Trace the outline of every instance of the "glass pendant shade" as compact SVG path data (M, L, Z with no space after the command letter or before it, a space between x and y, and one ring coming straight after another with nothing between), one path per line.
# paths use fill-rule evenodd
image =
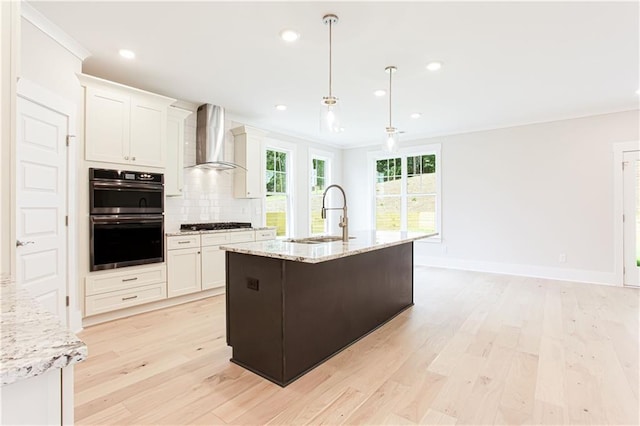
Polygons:
M385 151L390 152L397 152L399 144L399 132L394 128L387 128L384 140L383 147Z
M340 114L340 103L337 97L324 97L321 103L320 118L320 133L338 133L341 131Z

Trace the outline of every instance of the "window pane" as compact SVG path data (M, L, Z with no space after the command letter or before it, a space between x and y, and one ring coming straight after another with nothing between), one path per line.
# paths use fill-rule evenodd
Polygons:
M286 212L286 203L287 205L286 195L266 195L266 225L271 227L276 227L276 236L285 236L287 227L286 226L287 221Z
M274 159L274 152L270 150L267 150L266 159L266 170L271 170L271 171L275 170Z
M435 160L435 155L424 155L422 156L413 157L413 165L414 163L413 173L408 173L407 182L407 194L417 194L436 193L436 187Z
M275 190L275 172L268 170L266 172L266 180L265 178L266 186L266 191L269 192L274 192Z
M376 163L376 195L395 195L400 194L401 188L401 158L396 158L394 159L390 159L378 160Z
M390 230L399 231L401 228L401 197L376 197L376 230Z
M310 201L311 219L311 234L325 234L325 226L326 220L321 218L322 196L312 196Z
M436 195L427 195L425 196L409 196L407 200L407 230L410 231L435 232L436 226Z
M282 152L277 152L277 170L279 171L286 172L286 153Z

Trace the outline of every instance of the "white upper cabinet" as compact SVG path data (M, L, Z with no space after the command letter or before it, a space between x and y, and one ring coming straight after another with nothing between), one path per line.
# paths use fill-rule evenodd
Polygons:
M164 168L166 163L167 149L167 107L176 100L87 75L79 74L80 83L86 87L85 98L85 160L131 165Z
M260 198L264 195L262 173L262 164L264 161L262 151L262 141L267 133L260 130L247 126L241 126L230 130L234 136L234 159L235 163L245 168L236 170L234 174L234 196L237 198Z
M184 172L183 174L184 162L185 119L194 112L176 107L169 107L167 118L167 157L165 175L165 196L182 196Z

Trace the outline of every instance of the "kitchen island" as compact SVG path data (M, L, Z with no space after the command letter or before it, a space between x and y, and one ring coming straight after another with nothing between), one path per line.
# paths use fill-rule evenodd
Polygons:
M287 385L327 359L391 319L413 304L413 241L438 234L373 232L358 233L345 244L341 241L305 243L282 240L235 244L221 247L226 253L227 344L233 347L232 361L282 386Z

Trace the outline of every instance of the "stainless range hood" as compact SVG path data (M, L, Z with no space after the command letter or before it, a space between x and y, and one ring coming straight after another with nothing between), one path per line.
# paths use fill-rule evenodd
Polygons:
M203 104L198 108L197 113L196 150L196 162L195 167L219 170L226 170L243 167L225 160L224 151L225 142L224 137L225 132L224 127L224 117L225 115L223 107L209 104Z

